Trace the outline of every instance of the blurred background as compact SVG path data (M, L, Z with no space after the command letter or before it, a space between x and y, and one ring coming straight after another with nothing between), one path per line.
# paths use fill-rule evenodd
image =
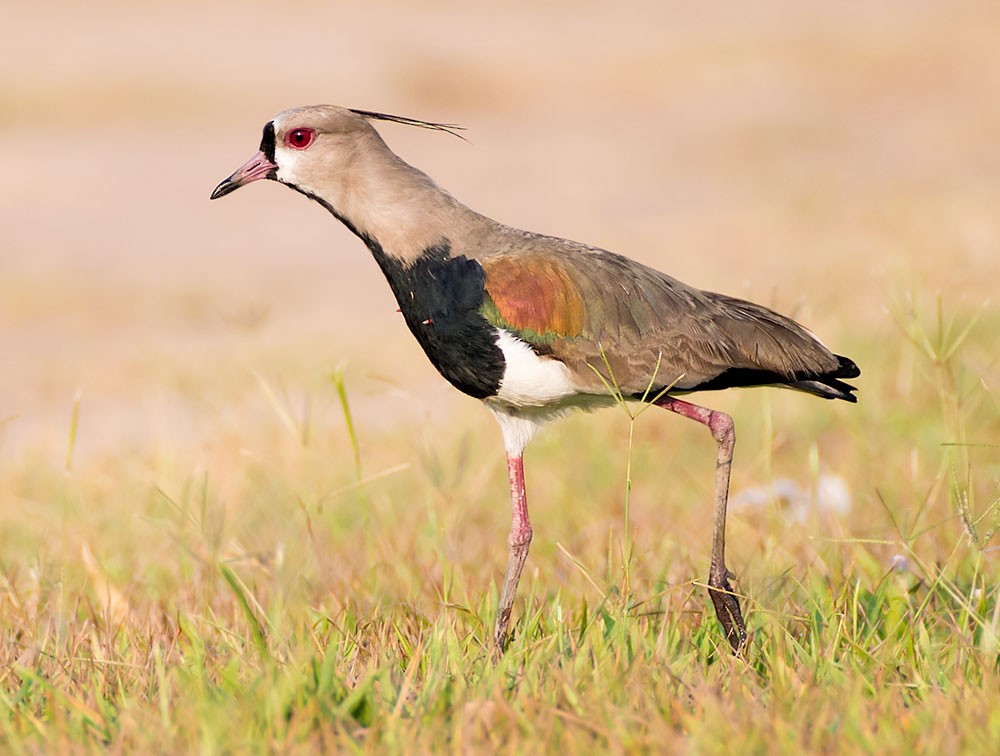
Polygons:
M294 415L339 364L346 371L360 428L372 430L440 423L482 410L440 381L407 333L387 287L363 246L321 209L276 184L258 184L220 202L208 202L211 189L257 149L261 126L277 111L300 104L327 102L464 125L469 142L397 125L380 126L391 147L473 208L508 224L580 240L626 254L700 287L751 297L794 315L843 353L894 333L885 311L892 298L911 288L979 306L1000 281L1000 44L1000 4L985 1L877 0L870 2L396 2L66 2L32 3L6 2L0 72L0 464L11 468L27 457L63 462L77 393L80 419L71 463L81 465L121 454L198 456L216 438L219 424L236 416L250 429L263 390ZM896 366L866 364L862 386Z

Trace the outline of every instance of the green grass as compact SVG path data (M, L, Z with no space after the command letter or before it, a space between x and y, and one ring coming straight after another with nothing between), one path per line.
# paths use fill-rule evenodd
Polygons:
M509 521L500 435L476 405L449 423L370 431L350 400L357 380L348 369L315 378L312 389L280 389L264 369L242 400L255 410L219 421L210 448L117 453L85 464L73 454L87 432L86 397L73 403L63 447L0 466L0 604L5 630L0 662L0 741L5 752L84 750L237 752L491 750L526 752L661 751L726 752L996 752L1000 746L1000 601L997 539L1000 415L996 390L995 317L900 299L889 322L840 345L865 368L857 408L782 392L738 392L705 400L734 414L739 435L733 491L787 477L812 492L821 473L839 474L852 492L853 508L843 516L816 510L796 521L783 501L730 512L729 555L754 638L745 660L730 655L702 583L708 567L714 451L705 429L653 410L631 421L620 411L568 418L546 431L527 452L527 475L535 538L515 608L513 642L499 664L491 661L489 643Z

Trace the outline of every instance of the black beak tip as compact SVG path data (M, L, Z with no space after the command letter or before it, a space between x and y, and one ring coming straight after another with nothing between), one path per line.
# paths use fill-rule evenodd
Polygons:
M220 183L213 191L210 197L210 200L214 200L227 195L239 188L240 184L234 182L227 178Z

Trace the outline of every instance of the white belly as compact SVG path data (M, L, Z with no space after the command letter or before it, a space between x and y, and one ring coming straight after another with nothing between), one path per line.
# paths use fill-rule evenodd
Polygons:
M498 345L504 356L506 367L496 396L497 400L515 407L537 407L562 403L566 399L578 393L568 368L558 360L538 355L524 342L506 330L499 329Z

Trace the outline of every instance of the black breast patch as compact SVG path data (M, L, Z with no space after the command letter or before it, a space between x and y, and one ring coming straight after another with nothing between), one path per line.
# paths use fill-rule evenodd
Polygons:
M444 244L429 248L415 261L408 265L385 253L378 244L366 239L392 289L408 327L440 374L460 391L479 399L497 394L505 369L505 360L497 342L496 330L480 313L484 292L484 271L478 262L463 256L451 257L449 245Z

